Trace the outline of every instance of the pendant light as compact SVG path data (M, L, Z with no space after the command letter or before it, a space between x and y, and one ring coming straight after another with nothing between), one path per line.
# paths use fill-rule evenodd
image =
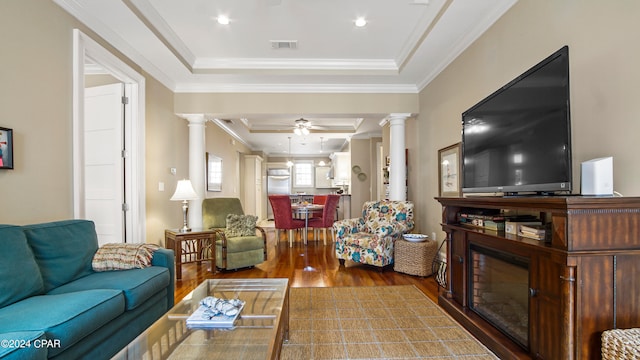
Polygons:
M320 153L323 153L323 137L320 137L321 143ZM326 165L324 161L322 160L317 164L320 166L324 166Z
M292 167L294 165L292 161L291 160L291 138L289 135L288 139L289 143L288 153L288 157L287 164L286 162L287 167Z

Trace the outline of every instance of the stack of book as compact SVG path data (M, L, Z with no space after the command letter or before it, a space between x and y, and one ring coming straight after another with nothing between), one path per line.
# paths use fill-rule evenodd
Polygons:
M532 225L520 225L518 235L529 238L540 240L545 240L547 232L545 225L536 225L530 224Z
M505 217L501 215L486 215L478 214L458 213L458 221L460 224L464 224L487 229L494 230L504 230Z
M187 318L186 323L188 328L230 328L234 326L234 322L239 316L241 311L245 304L244 301L237 299L222 299L210 296L200 301L199 306L194 313Z
M459 213L458 216L458 222L461 224L469 225L486 229L498 231L505 231L505 223L513 221L532 221L536 219L535 217L528 215L515 215L493 214L481 214Z
M505 232L511 234L518 234L521 226L524 225L540 225L543 223L542 222L538 220L536 221L506 221L505 226Z

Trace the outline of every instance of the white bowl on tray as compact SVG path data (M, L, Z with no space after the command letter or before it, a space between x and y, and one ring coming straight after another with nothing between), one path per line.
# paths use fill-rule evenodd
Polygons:
M403 234L403 238L408 241L413 242L420 242L424 241L428 239L428 236L423 234Z

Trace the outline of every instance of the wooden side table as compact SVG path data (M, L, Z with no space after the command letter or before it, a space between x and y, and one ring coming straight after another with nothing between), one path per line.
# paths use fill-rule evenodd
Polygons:
M165 229L165 244L166 248L174 250L176 266L175 269L177 280L181 280L182 274L182 264L195 262L199 267L202 261L211 261L211 272L215 273L216 266L215 261L215 232L211 230L195 230L188 232L181 232L176 229Z

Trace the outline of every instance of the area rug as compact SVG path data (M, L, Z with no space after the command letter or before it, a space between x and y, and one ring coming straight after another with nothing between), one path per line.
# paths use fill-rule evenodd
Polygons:
M290 288L290 341L282 346L281 359L291 360L308 359L441 359L494 360L498 358L413 285L400 286L346 287L320 288Z

